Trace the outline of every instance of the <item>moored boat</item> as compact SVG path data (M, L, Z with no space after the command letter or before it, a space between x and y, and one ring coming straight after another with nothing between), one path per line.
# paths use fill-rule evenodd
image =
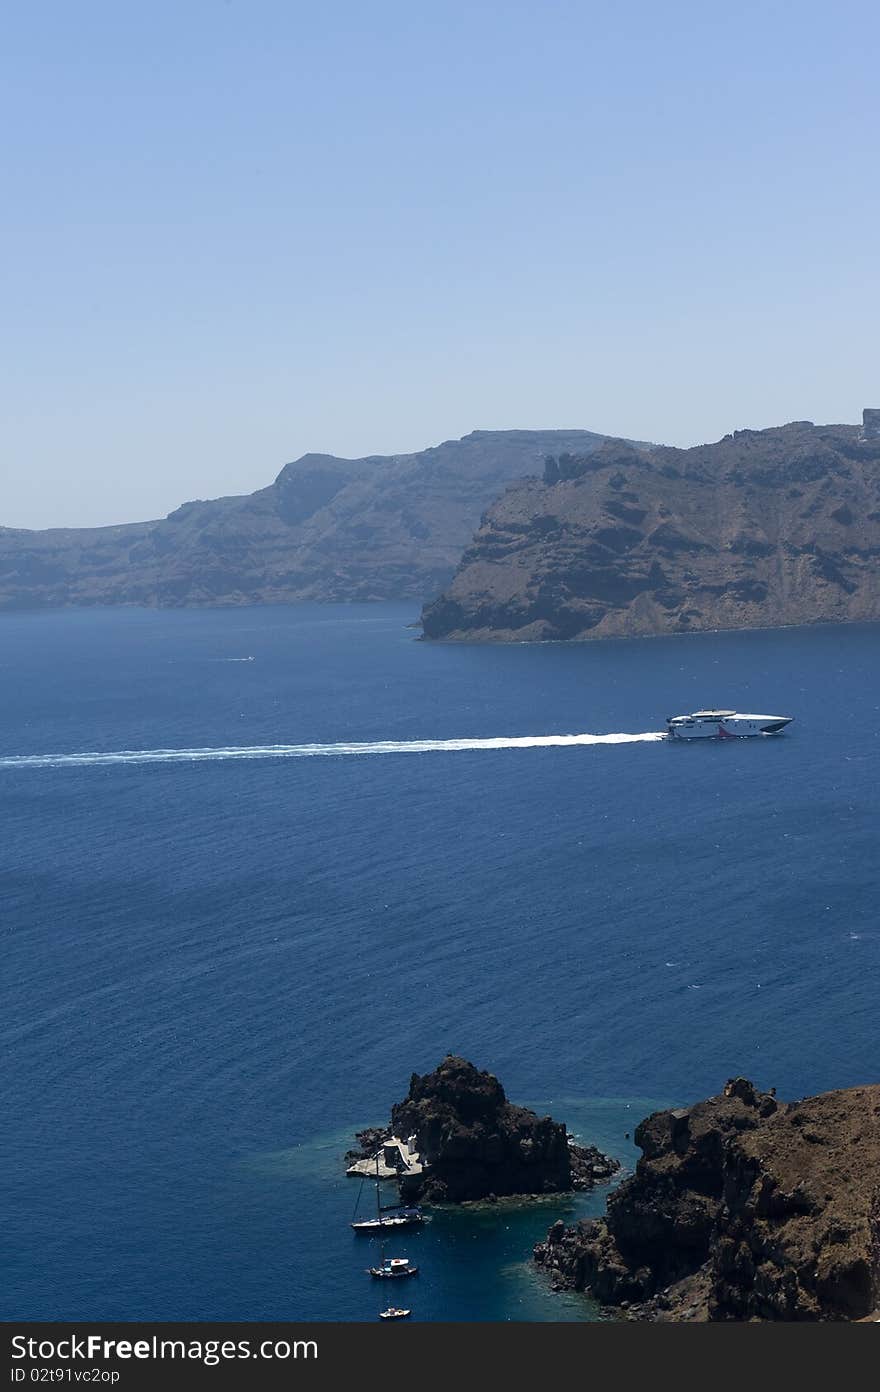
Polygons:
M423 1223L424 1219L419 1208L406 1208L396 1205L387 1207L383 1206L378 1217L369 1219L353 1221L350 1226L357 1232L380 1233L387 1229L417 1226Z
M379 1312L379 1318L385 1320L402 1319L411 1316L411 1310L407 1308L394 1307L390 1307L383 1311Z
M380 1265L368 1268L368 1274L375 1278L382 1279L395 1279L418 1276L418 1267L412 1265L406 1257L399 1258L383 1259Z
M378 1160L377 1156L375 1188L377 1216L372 1218L351 1221L353 1231L381 1236L385 1230L417 1226L424 1222L420 1208L402 1205L399 1201L395 1204L383 1205L381 1201Z

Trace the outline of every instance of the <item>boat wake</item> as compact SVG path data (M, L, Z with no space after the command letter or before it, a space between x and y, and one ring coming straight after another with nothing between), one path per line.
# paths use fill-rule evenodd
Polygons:
M266 745L204 748L101 751L73 753L0 756L0 770L108 766L120 765L219 762L234 760L283 759L361 755L447 753L457 752L650 743L666 740L664 732L581 734L511 737L474 738Z

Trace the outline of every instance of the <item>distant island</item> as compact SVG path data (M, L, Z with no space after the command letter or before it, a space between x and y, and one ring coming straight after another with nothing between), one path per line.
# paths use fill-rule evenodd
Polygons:
M636 447L623 441L609 441L588 455L549 453L541 476L513 485L489 508L449 587L422 611L423 634L430 639L513 641L583 639L880 619L880 410L865 410L862 427L795 422L768 430L738 430L716 443L688 449Z
M186 503L164 519L97 528L33 530L0 528L0 609L109 605L170 607L272 604L303 600L338 601L427 600L448 583L485 507L512 481L541 470L545 454L572 451L585 458L608 437L585 430L537 431L480 431L414 454L346 459L311 453L285 466L272 484L249 495Z
M480 431L415 454L344 459L313 453L285 466L272 484L250 495L186 503L164 519L92 529L0 530L0 611L68 606L129 605L164 607L405 600L421 604L425 639L477 641L574 640L880 619L880 410L865 410L862 426L796 422L765 430L737 430L716 443L681 449L613 438L589 431Z

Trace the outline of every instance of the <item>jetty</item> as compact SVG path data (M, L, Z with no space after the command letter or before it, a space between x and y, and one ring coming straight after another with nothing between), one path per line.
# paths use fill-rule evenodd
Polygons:
M373 1155L355 1162L346 1169L347 1176L386 1179L398 1179L404 1176L418 1176L423 1174L427 1168L417 1149L415 1135L404 1140L394 1135L385 1140Z

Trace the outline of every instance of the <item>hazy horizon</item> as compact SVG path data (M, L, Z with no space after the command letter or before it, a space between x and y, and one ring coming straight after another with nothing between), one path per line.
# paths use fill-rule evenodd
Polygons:
M365 450L358 454L341 455L331 450L304 450L299 455L283 461L270 471L268 476L256 482L250 487L178 498L162 512L149 516L120 516L97 522L33 524L14 524L0 518L0 527L28 530L44 530L56 527L81 527L90 528L160 520L187 502L206 501L223 497L245 496L271 484L287 463L294 463L307 454L322 454L351 460L374 457L393 457L416 454L450 440L460 440L462 436L446 436L441 439L432 440L414 449L388 450ZM544 433L555 431L566 433L580 430L593 431L592 426L570 426L546 425L542 426L524 426L474 427L476 431L507 433L513 431ZM757 426L731 426L730 430L749 429L762 429L788 423L783 421L776 421ZM812 422L816 424L859 424L862 415L859 411L859 421L842 421ZM680 447L684 448L702 443L713 443L720 435L711 441L690 441ZM679 442L653 440L644 442L657 445L674 444ZM631 434L613 438L637 438ZM597 430L592 433L605 434L611 433ZM804 421L810 417L799 417Z
M728 14L688 0L659 9L648 3L451 3L429 13L382 0L368 12L347 0L320 9L273 0L195 0L183 9L160 0L146 12L90 0L73 9L55 1L8 15L2 62L7 149L3 232L5 433L0 526L96 526L161 517L188 500L251 492L270 483L284 463L311 451L353 457L414 452L478 429L583 429L683 446L797 419L858 423L864 406L880 406L875 338L880 300L876 160L880 10L868 3L739 6Z

